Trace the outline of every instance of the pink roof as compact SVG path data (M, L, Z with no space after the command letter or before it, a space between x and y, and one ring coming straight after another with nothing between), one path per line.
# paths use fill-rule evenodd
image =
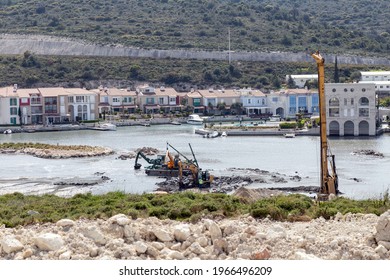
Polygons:
M63 95L67 95L63 87L56 87L54 88L38 88L38 90L44 98L45 97L51 97Z

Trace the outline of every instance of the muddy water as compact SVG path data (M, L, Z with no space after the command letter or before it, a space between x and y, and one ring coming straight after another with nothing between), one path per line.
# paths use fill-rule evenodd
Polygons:
M102 193L117 190L133 193L149 192L156 188L155 183L163 179L148 177L141 171L133 170L134 160L121 160L116 158L121 154L146 146L157 148L161 151L165 151L167 142L186 155L192 158L188 144L191 144L200 165L203 169L210 169L216 175L229 175L232 168L237 168L235 175L251 175L251 169L258 169L280 174L288 179L297 176L303 179L284 182L276 180L257 181L250 186L255 187L283 187L319 185L319 137L298 137L291 139L280 137L233 137L206 139L194 133L194 126L186 125L177 126L169 125L147 127L119 127L116 132L88 131L80 131L0 135L0 142L39 142L53 144L106 146L114 149L116 154L108 157L67 159L41 159L23 155L0 155L0 193L19 191L25 193L55 193L61 195L71 195L78 192ZM340 183L340 189L346 196L354 198L373 198L380 197L386 189L390 188L390 135L384 135L376 138L359 138L349 139L337 138L329 140L332 151L336 156L336 162ZM99 184L53 184L65 180L98 181L103 175L111 178ZM383 154L384 158L354 154L354 151L370 149Z

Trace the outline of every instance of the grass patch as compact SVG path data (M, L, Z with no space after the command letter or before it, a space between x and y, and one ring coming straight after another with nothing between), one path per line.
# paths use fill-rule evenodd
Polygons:
M19 225L26 225L36 223L55 222L63 218L76 219L82 218L91 219L101 218L106 219L116 214L122 213L135 218L146 218L152 216L162 219L186 220L192 222L196 222L204 216L215 216L236 217L243 214L249 214L256 218L270 217L271 219L283 221L305 221L315 218L322 217L329 219L339 212L343 214L350 213L371 213L379 215L390 208L389 198L374 200L362 200L358 201L340 197L334 200L326 202L317 202L304 195L277 196L259 200L253 203L249 203L243 199L223 194L203 194L188 192L164 195L154 194L126 194L119 192L112 192L103 195L79 194L69 198L65 198L52 195L35 196L18 193L8 194L0 196L0 223L8 227L15 227Z

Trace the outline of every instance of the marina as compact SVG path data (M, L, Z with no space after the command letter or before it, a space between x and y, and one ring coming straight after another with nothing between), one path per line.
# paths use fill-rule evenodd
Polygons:
M286 183L269 182L267 183L255 182L249 187L256 188L309 186L319 186L319 136L305 136L297 137L291 141L282 135L263 137L251 137L243 136L215 138L211 141L195 134L196 127L187 124L179 125L162 125L147 127L140 126L118 127L116 131L104 132L89 130L31 133L15 133L8 135L0 134L0 142L34 142L65 145L82 145L101 146L111 148L115 151L114 155L95 158L43 159L21 154L0 154L0 193L20 192L28 194L52 193L67 196L81 192L104 193L112 191L121 191L129 193L141 193L155 191L156 183L164 180L160 178L148 177L143 170L134 170L134 159L122 160L118 157L142 147L153 147L162 152L166 150L165 143L170 142L181 151L187 151L189 142L196 152L197 160L204 169L211 170L215 176L227 176L232 174L228 169L239 168L233 175L250 176L252 170L256 169L283 174L291 177L298 176L301 180L291 180ZM337 137L328 139L332 153L336 156L340 190L345 196L357 199L381 197L390 186L390 179L387 172L390 168L390 135L386 134L376 137ZM56 185L52 182L74 179L82 181L99 178L104 176L110 179L96 185ZM355 152L368 149L384 154L382 158L371 155L363 155Z

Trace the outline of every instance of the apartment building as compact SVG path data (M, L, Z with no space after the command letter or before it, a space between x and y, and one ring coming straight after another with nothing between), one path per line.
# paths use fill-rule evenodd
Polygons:
M0 122L1 124L10 125L15 125L20 124L19 111L19 99L17 93L17 85L12 86L14 87L9 87L1 88L0 91Z

